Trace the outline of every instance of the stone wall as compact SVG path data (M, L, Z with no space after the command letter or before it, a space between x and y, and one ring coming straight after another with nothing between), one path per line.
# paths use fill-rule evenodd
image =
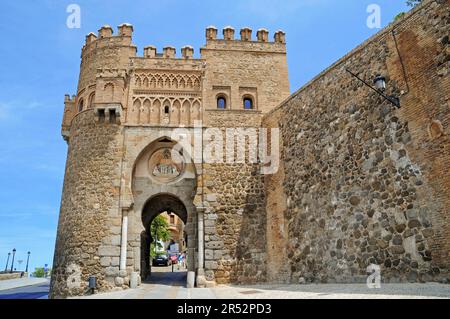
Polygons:
M0 281L5 280L17 279L22 278L28 278L28 273L24 272L15 272L13 273L0 273Z
M249 110L206 110L205 112L204 125L207 127L211 127L224 128L228 127L233 128L260 127L263 114L262 112Z
M238 283L254 283L264 281L266 273L265 266L265 247L266 243L265 232L266 224L264 210L264 189L263 178L257 165L247 164L205 164L204 168L205 198L210 205L205 214L205 267L207 280L215 279L218 284L233 282Z
M119 275L120 237L121 212L119 212L120 166L122 141L119 126L95 122L94 111L91 109L78 114L74 119L71 128L68 153L55 252L50 295L56 297L82 294L86 291L88 277L95 274L98 279L98 288L103 291L113 287L114 277ZM67 283L72 279L81 283L78 288L75 283L73 290Z
M271 126L274 118L279 119L282 149L282 181L273 177L266 178L267 196L286 196L286 205L267 207L268 213L283 218L287 228L287 252L291 282L346 282L365 281L367 277L366 267L372 264L380 265L384 282L442 280L449 277L450 253L450 174L449 111L448 94L450 90L448 72L449 66L448 25L450 9L448 1L426 1L399 22L391 25L348 54L297 92L264 119L264 126ZM346 72L346 67L370 83L379 72L387 77L387 94L400 96L402 108L398 109ZM267 237L276 239L276 233Z
M289 271L289 266L287 262L287 245L288 235L287 224L284 217L284 213L286 209L287 199L286 194L283 188L283 183L286 175L284 162L280 161L278 171L274 174L265 176L266 216L266 236L267 242L266 247L267 257L267 282L273 282L284 283L289 281L290 272ZM273 112L270 117L265 117L263 125L268 128L278 128L278 124L283 114L280 112ZM284 158L284 149L282 144L280 144L280 158ZM272 146L270 148L272 154Z
M234 163L208 163L203 165L203 200L206 204L205 221L205 271L206 279L210 281L215 280L217 284L231 283L253 283L265 281L266 277L265 261L266 257L266 241L265 232L266 228L264 186L264 179L259 170L261 168L256 164L249 163L249 139L240 143L236 137L233 144L236 152L239 147L246 146L246 164ZM205 112L207 121L205 127L218 127L225 138L223 142L223 154L226 154L227 134L227 128L234 128L254 129L256 133L261 124L262 112L243 110L209 110Z

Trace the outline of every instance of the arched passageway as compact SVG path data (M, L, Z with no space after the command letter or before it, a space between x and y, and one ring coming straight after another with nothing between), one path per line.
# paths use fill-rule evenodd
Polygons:
M151 225L154 219L161 214L166 213L174 214L180 218L182 222L186 225L188 221L188 213L186 208L182 201L175 196L170 194L160 194L151 198L145 205L142 212L142 222L145 229L141 235L141 276L144 280L149 279L149 275L151 274L152 262L150 254L150 249L151 243L155 241L155 236L151 231ZM192 236L191 231L186 231L188 243L190 235ZM180 236L184 236L184 230ZM167 250L167 247L163 248Z

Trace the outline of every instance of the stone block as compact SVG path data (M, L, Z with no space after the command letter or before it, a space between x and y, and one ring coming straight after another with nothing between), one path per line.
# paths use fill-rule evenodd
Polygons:
M223 248L223 242L219 241L212 241L205 243L205 248L208 249L219 249Z
M111 265L111 257L101 257L100 260L100 265L104 267L112 266Z
M210 249L205 249L205 260L213 260L214 258L214 251Z
M111 257L111 266L119 266L120 260L120 258L118 257Z
M216 260L220 260L218 259L222 258L223 254L223 251L221 250L214 250L214 259Z
M119 274L119 267L108 267L106 268L105 269L105 275L108 277L117 277Z
M212 270L209 270L205 271L205 277L207 281L214 281L215 277L215 272Z
M214 270L218 269L218 263L214 261L205 261L205 269L208 270Z
M133 289L137 288L140 283L140 278L139 273L135 272L132 272L130 278L130 288Z
M116 235L120 235L122 232L122 228L119 226L114 226L110 228L110 230L111 234Z
M214 227L205 227L204 232L207 235L212 235L216 234L216 228Z
M124 278L120 277L116 277L115 280L115 282L116 286L120 287L124 285Z
M120 246L121 244L121 236L119 235L114 235L116 236L111 236L110 241L110 245L115 246Z
M212 220L208 219L204 221L204 226L207 227L215 227L216 223L215 220Z
M100 257L111 256L120 256L120 247L118 246L101 246L100 248L99 246L98 254Z

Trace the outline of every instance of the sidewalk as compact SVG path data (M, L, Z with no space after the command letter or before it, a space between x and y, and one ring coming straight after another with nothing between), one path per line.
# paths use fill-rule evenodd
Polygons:
M450 285L446 285L434 283L426 284L384 284L381 289L368 289L366 285L362 284L341 284L297 285L265 285L243 286L222 285L214 288L201 288L188 289L184 287L158 284L144 284L136 289L132 289L107 293L103 293L82 297L74 297L74 299L82 298L93 299L431 299L450 298Z
M49 282L49 279L43 278L20 278L18 279L13 279L0 281L0 291L5 290L13 289L23 287L35 285Z

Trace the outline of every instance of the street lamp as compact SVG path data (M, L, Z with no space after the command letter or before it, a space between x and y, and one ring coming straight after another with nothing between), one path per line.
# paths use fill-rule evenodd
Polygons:
M15 247L13 250L13 254L11 268L10 272L12 273L13 271L14 259L16 251Z
M26 271L25 269L26 274L28 272L28 268L30 255L30 251L28 251L27 256L28 254L27 258Z
M385 77L384 77L379 74L375 77L374 82L375 88L381 91L384 91L386 88L386 81Z
M5 268L5 274L7 271L8 266L9 262L9 259L11 254L12 253L8 252L8 256L7 261Z
M374 82L375 87L372 86L362 79L357 75L351 72L350 70L346 69L347 72L360 81L365 85L373 90L381 96L386 100L392 104L397 108L400 108L400 101L398 97L392 96L386 96L383 92L386 88L386 80L383 76L378 74L375 78L373 82Z

